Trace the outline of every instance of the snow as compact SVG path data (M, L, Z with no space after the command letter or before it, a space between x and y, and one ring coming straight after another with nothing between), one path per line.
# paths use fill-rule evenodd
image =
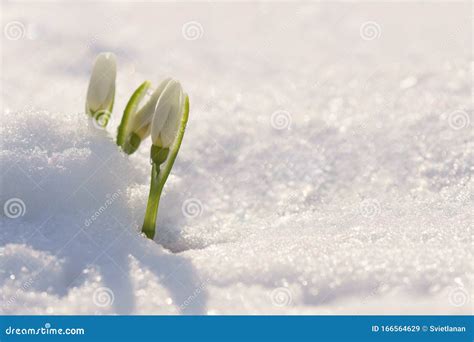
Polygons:
M467 314L472 312L472 100L472 12L470 3L178 3L147 3L97 2L78 4L35 2L2 3L3 24L16 23L19 37L5 28L3 37L2 103L0 273L0 314ZM157 236L153 242L139 234L149 187L149 141L135 154L129 158L116 149L114 137L121 113L132 91L146 78L157 83L169 75L180 80L190 96L191 114L183 144L160 204ZM119 60L115 110L106 132L92 125L82 111L93 57L100 51L113 51Z

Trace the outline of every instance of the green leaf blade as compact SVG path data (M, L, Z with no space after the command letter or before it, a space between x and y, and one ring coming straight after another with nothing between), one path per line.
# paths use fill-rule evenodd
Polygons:
M127 104L122 117L120 125L118 127L116 144L122 148L126 140L127 127L131 117L136 111L139 104L145 95L148 90L151 86L151 82L145 81L135 90Z

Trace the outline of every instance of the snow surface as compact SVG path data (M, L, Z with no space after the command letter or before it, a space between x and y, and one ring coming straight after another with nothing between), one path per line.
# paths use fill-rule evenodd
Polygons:
M4 33L2 37L2 98L3 102L1 159L0 314L375 314L390 313L459 314L472 313L472 110L472 3L394 3L164 3L88 2L84 3L28 2L2 2ZM169 76L179 79L191 98L191 115L183 145L161 201L157 236L154 243L139 234L146 203L149 181L148 141L130 158L118 151L113 140L121 113L132 91L146 78L156 83ZM82 113L93 56L102 51L116 52L119 70L115 110L107 131L95 128ZM6 29L13 21L21 34ZM372 22L372 32L364 30L367 22Z

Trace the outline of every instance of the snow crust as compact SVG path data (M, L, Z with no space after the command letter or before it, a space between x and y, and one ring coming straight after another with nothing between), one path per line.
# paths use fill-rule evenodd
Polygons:
M472 15L469 3L259 3L139 3L91 3L83 4L43 3L34 4L10 3L2 5L3 22L22 22L24 35L18 41L2 37L3 50L1 151L0 314L462 314L472 313L472 146ZM169 75L179 79L190 96L192 112L183 144L160 205L157 236L154 242L139 234L147 199L149 180L149 141L129 158L114 146L115 130L128 97L145 78L157 83ZM99 51L112 51L118 55L118 84L114 114L106 132L92 125L82 111L92 59ZM365 22L376 22L380 29L373 40L360 30ZM197 22L197 39L185 32L188 22Z

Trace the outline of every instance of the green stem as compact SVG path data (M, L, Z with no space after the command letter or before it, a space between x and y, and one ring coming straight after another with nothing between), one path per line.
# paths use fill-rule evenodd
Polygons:
M146 212L142 231L149 238L153 240L155 233L157 214L160 197L166 181L172 168L180 148L184 135L189 113L189 99L186 94L184 110L181 120L180 127L176 138L176 142L171 150L162 170L160 170L159 164L152 162L152 170L150 190Z
M158 165L156 163L152 163L151 180L150 189L146 211L142 231L148 238L153 239L155 234L155 230L157 214L161 193L163 186L160 186L159 179L160 170Z
M122 148L125 142L127 130L127 126L130 120L131 116L135 113L138 106L140 102L143 98L150 87L152 82L145 81L138 87L132 95L127 104L122 117L121 122L118 128L116 144Z

